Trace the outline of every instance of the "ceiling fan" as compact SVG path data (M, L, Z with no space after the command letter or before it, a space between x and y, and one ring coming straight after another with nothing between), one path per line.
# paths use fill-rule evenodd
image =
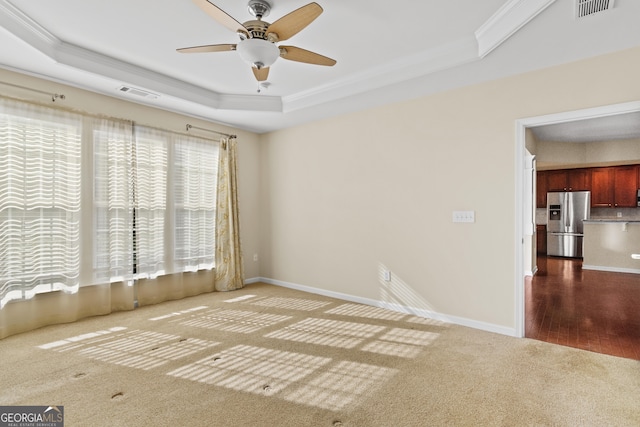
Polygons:
M192 0L196 5L218 22L238 34L240 41L236 44L219 44L187 47L176 50L181 53L195 53L237 51L241 58L251 65L256 79L260 82L266 81L269 74L269 68L279 57L293 61L326 66L332 66L336 64L335 60L307 50L293 46L276 45L276 43L289 39L306 27L322 13L323 9L315 1L297 9L272 23L261 20L269 14L271 6L266 0L250 0L248 4L248 11L257 19L247 21L242 24L208 0Z

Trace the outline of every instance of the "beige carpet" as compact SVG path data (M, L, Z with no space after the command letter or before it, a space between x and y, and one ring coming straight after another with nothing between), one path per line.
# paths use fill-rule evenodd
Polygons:
M214 293L38 330L0 340L0 405L64 405L65 426L532 426L640 426L640 362L524 339L517 339L264 284L254 284L232 293Z

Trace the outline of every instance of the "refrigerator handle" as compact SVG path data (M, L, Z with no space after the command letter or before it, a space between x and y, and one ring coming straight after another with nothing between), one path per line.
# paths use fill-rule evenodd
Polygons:
M569 211L570 213L569 207L570 201L570 197L569 193L565 193L564 196L564 207L563 205L564 213L563 217L564 221L564 231L568 233L569 227Z

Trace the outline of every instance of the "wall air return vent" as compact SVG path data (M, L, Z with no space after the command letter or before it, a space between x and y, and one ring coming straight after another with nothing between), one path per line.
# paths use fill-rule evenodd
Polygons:
M156 99L160 96L159 95L140 89L127 86L121 86L119 89L120 92L122 92L136 96L152 99Z
M614 0L576 0L576 14L577 18L581 18L597 13L612 9L614 5Z

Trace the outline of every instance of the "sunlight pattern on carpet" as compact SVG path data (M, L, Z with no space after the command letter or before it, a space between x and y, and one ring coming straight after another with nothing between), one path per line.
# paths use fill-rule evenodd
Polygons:
M194 307L189 309L183 310L176 312L168 313L168 314L148 319L152 321L162 320L190 313L196 311L202 310L208 308L207 306L197 306L199 307Z
M63 347L57 351L66 351L70 349L84 345L85 344L72 344L83 341L104 336L115 332L119 332L128 329L125 327L113 327L106 330L101 330L97 331L69 337L65 339L52 342L40 345L38 348L45 349L50 349Z
M354 348L365 340L386 329L384 326L380 326L360 323L340 321L316 318L308 318L279 330L265 335L265 337L322 345L333 347L350 348Z
M340 315L375 319L399 321L408 316L406 314L395 312L387 309L365 305L352 303L345 303L333 309L326 311L327 314L336 314Z
M430 345L433 341L439 337L438 333L399 328L393 328L378 339L363 346L361 350L384 355L395 356L409 358L415 358L423 351L424 347Z
M246 294L248 295L244 295L237 297L225 300L222 301L226 303L231 303L244 301L256 297L256 295L250 294Z
M270 297L266 297L250 303L253 305L293 310L306 311L312 311L326 306L332 304L331 302L297 298Z
M248 334L276 324L291 319L291 316L262 313L252 311L248 311L229 309L215 309L193 316L187 320L180 319L179 323L187 326Z
M438 338L439 334L434 332L400 328L393 328L379 339L410 344L425 346L431 344L434 340Z
M220 343L194 338L181 338L180 336L155 332L138 330L122 331L123 328L114 333L109 331L99 331L39 346L43 349L51 349L57 352L65 352L72 351L89 358L117 365L146 370L152 369L163 365L171 361L178 360L195 353L215 346Z
M288 401L336 411L346 408L365 396L373 393L398 372L395 369L349 361L340 361L315 378L300 386L287 392L284 398Z
M330 358L322 357L245 345L238 345L167 373L171 376L256 394L272 394L280 392L295 382L300 381L331 361Z

